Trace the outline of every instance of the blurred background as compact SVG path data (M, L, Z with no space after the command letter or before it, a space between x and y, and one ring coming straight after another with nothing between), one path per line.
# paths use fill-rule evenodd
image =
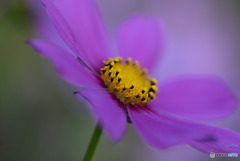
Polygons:
M77 88L71 86L58 77L50 63L45 60L28 46L24 44L25 40L36 38L36 22L40 13L45 16L38 0L0 0L0 7L0 121L0 161L80 161L83 156L95 125L88 111L80 101L72 94ZM155 72L159 73L159 80L163 81L178 75L189 74L215 74L228 83L240 100L240 30L240 0L234 0L229 1L223 0L138 0L97 0L108 30L109 37L113 39L116 29L126 17L136 13L152 15L160 19L165 25L165 41L164 56ZM151 148L144 144L130 124L122 140L117 144L110 143L107 138L103 135L93 160L104 161L125 161L171 161L182 160L186 161L199 160L211 160L208 155L203 154L188 146L179 146L160 151ZM222 120L210 121L205 123L214 124L239 131L240 109ZM235 161L240 159L229 158L223 159L217 158L213 160L222 160Z

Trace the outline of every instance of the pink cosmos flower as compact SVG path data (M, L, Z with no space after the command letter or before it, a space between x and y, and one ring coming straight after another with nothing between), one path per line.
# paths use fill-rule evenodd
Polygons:
M111 58L115 56L110 50L102 20L94 2L90 0L42 0L45 6L48 14L59 34L66 44L68 48L64 45L61 47L56 40L56 44L41 40L32 40L28 42L31 46L54 64L59 75L64 79L70 83L81 87L77 93L80 99L84 101L92 112L94 116L111 140L118 141L123 135L128 121L130 120L144 141L151 146L160 149L167 148L179 144L187 144L205 153L216 152L229 152L240 153L240 134L230 130L202 124L191 121L194 119L207 119L218 118L227 115L235 109L236 105L235 97L222 81L214 77L202 76L192 76L173 79L173 80L166 83L159 83L150 77L160 55L163 34L161 25L155 20L144 17L135 17L128 20L122 25L117 33L116 40L118 54L116 58ZM150 74L143 69L147 68Z

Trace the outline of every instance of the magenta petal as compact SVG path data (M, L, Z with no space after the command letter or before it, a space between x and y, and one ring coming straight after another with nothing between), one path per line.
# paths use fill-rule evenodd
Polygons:
M80 98L84 100L87 104L90 109L93 113L95 117L100 123L103 128L109 136L113 141L117 141L120 140L126 128L126 113L123 107L111 97L110 93L105 91L99 90L81 89L78 94L79 94Z
M40 37L40 39L46 40L60 47L66 51L70 53L72 53L72 52L63 40L60 38L58 33L52 23L48 17L48 16L43 5L42 5L40 0L29 0L29 2L27 3L31 4L31 6L30 8L35 16L34 19L34 27L37 37Z
M56 1L48 0L42 0L46 7L47 11L57 30L59 31L60 35L73 51L75 51L84 62L96 70L100 68L103 60L106 60L109 56L109 52L107 46L106 37L104 29L100 15L93 1L89 0L61 0Z
M201 125L200 128L205 131L208 132L208 135L204 138L193 141L192 142L190 145L195 148L202 152L209 154L210 152L221 153L236 153L240 154L240 133L230 130L216 127L205 125Z
M96 78L83 66L77 61L74 57L63 50L55 46L45 42L37 40L34 40L26 42L30 45L37 51L40 53L52 62L55 66L58 73L67 81L75 85L82 86L98 88L100 88Z
M163 41L163 35L162 26L155 20L148 18L139 17L137 18L133 18L124 23L123 25L118 32L117 37L117 42L119 53L119 55L126 58L129 57L134 58L132 59L137 60L140 62L141 66L150 70L151 70L160 54L160 50L162 49Z
M180 116L188 118L205 119L209 119L218 118L224 116L228 114L234 110L236 106L236 100L230 89L223 82L218 79L214 77L190 77L188 78L176 79L163 85L159 87L160 92L157 95L157 99L151 103L151 106L155 108L153 110L159 111L163 111Z
M148 144L154 147L159 149L171 147L171 146L179 144L186 144L190 142L191 140L200 138L204 136L205 136L205 132L190 122L185 121L168 116L160 114L156 114L146 107L137 107L135 108L129 108L129 115L134 126L139 133L143 140Z

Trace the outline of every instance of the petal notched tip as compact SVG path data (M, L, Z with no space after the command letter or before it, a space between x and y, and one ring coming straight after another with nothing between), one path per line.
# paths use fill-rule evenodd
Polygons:
M240 133L238 132L227 129L217 127L206 125L200 125L202 130L207 132L209 134L199 139L193 140L190 144L191 146L204 153L205 153L209 154L210 152L221 153L239 153L240 155Z

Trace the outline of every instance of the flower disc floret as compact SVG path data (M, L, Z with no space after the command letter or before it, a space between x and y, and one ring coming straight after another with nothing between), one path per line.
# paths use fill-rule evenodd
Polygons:
M142 106L147 104L150 101L156 98L155 94L158 90L157 86L155 86L158 80L150 78L147 74L147 70L142 68L139 64L137 60L133 62L131 58L129 58L124 61L121 57L116 57L118 58L111 58L107 61L104 61L104 67L100 69L101 78L102 78L106 86L108 91L115 94L118 99L125 104L140 105Z

